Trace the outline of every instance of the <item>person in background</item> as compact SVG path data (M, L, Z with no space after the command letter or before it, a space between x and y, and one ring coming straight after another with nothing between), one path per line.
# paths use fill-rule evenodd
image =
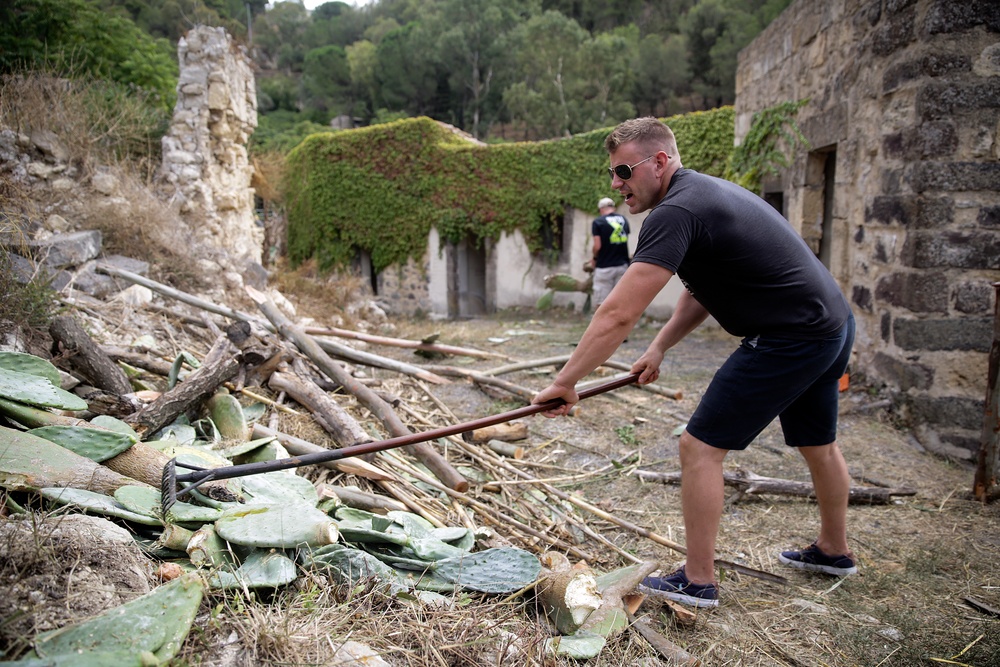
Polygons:
M598 203L599 216L592 221L593 255L591 262L593 269L593 305L595 309L605 300L625 273L629 263L628 243L629 223L623 216L617 213L614 201L609 198L601 198Z
M647 577L640 590L701 608L719 604L714 565L716 540L724 505L723 462L729 452L745 449L775 418L779 418L786 444L800 451L811 474L820 515L818 536L810 547L779 553L779 562L804 570L842 576L857 572L848 544L846 522L850 480L847 465L836 441L839 381L847 366L854 340L854 319L848 302L831 274L786 220L763 199L735 184L683 168L673 132L657 118L626 120L606 137L612 188L620 191L631 214L650 211L640 232L633 259L620 283L598 309L571 356L551 385L534 396L534 404L562 398L566 403L543 414L549 418L567 414L579 399L574 386L613 354L654 298L675 273L686 285L670 318L632 367L640 385L656 381L665 353L710 316L742 342L716 373L680 438L681 498L687 553L686 564L671 574Z

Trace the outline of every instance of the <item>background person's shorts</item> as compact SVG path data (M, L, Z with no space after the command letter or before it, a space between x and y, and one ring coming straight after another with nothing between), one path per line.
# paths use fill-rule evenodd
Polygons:
M602 268L595 268L593 276L593 295L592 302L594 307L599 306L608 296L614 287L621 279L624 275L628 267L628 264L623 264L618 266Z
M826 445L836 441L839 381L846 370L854 340L855 322L852 314L840 331L831 338L819 340L795 340L761 336L743 340L738 348L717 372L687 426L689 434L713 447L735 450L744 450L775 417L779 417L786 444L793 447Z

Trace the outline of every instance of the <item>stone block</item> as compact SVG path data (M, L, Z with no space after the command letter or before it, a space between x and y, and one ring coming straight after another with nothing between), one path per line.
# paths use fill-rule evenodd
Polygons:
M923 394L914 394L909 397L908 404L912 416L919 422L973 430L981 430L983 417L984 400L952 396L944 396L940 397Z
M955 202L949 197L934 198L922 196L916 197L912 195L880 195L873 198L871 204L865 207L865 223L877 222L886 225L897 224L918 229L927 229L950 226L954 219Z
M979 211L976 220L977 224L984 227L1000 227L1000 206L982 206Z
M916 15L915 8L911 6L902 9L895 13L886 12L881 22L872 33L872 53L877 56L887 56L903 48L915 39L915 27Z
M34 255L50 267L59 268L70 266L78 266L96 257L100 254L102 246L102 235L98 229L54 235L43 241L33 241L28 244L32 249Z
M914 218L917 205L916 197L903 195L880 195L873 198L872 202L865 208L865 223L877 222L886 225L896 224L909 225Z
M994 0L935 0L928 9L924 17L921 27L921 34L930 35L963 32L968 31L982 25L992 32L1000 32L1000 4Z
M970 280L957 283L954 288L954 306L957 311L968 314L986 314L994 311L996 298L995 291L990 282L985 280L979 281Z
M959 54L933 53L914 59L895 63L885 69L882 79L882 92L888 93L896 90L907 83L918 80L924 77L939 77L961 72L971 71L973 66L971 57Z
M866 287L858 285L854 285L852 288L852 302L858 307L866 311L871 312L873 308L872 294L870 289Z
M913 191L920 193L930 190L943 191L995 191L1000 183L1000 163L968 162L922 162L914 165L910 178Z
M112 266L135 274L144 276L148 274L150 266L148 262L120 255L111 255L102 258L102 262Z
M875 292L876 299L918 313L947 313L949 300L948 281L943 271L927 272L892 273L882 277L878 282Z
M947 268L997 270L997 259L1000 255L1000 232L986 231L971 232L955 231L914 231L908 235L901 254L901 259L905 265L915 268Z
M905 393L912 389L927 390L932 386L934 378L934 370L930 367L923 364L911 362L896 358L882 352L877 352L873 364L880 377L898 388L901 392Z
M892 326L895 343L904 350L939 351L963 351L988 352L991 346L993 325L992 318L969 317L958 319L927 319L917 320L896 317Z
M925 120L947 119L957 114L965 114L982 109L994 109L1000 107L1000 77L990 77L971 82L957 81L933 81L921 86L917 93L916 108L918 118Z
M917 127L907 128L900 131L885 135L883 139L883 150L887 158L916 161L928 158L934 158L938 159L953 155L957 150L959 143L958 134L952 120L927 121Z

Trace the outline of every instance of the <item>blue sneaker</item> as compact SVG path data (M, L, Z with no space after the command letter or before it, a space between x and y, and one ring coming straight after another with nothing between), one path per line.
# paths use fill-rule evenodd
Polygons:
M821 551L814 543L805 549L798 551L784 551L780 553L778 558L781 563L797 568L809 571L823 573L838 576L846 576L857 572L857 568L853 559L850 555L829 555Z
M639 586L639 590L653 596L660 596L698 608L718 606L718 590L716 584L697 584L689 581L683 567L666 577L646 577Z

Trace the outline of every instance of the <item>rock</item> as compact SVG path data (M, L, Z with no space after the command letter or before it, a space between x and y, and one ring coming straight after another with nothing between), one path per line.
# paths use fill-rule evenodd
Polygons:
M64 233L69 231L70 227L69 223L61 216L57 214L52 214L45 220L45 227L51 231L57 233Z
M31 132L30 139L31 144L43 154L46 158L58 163L63 163L68 161L70 157L69 151L55 133L49 130L35 130Z
M99 255L102 247L102 236L99 229L61 234L57 234L42 242L32 242L28 244L47 266L58 268L70 266L79 266Z
M113 175L102 172L97 172L91 178L91 185L98 193L108 196L112 196L118 193L119 185L118 181Z

